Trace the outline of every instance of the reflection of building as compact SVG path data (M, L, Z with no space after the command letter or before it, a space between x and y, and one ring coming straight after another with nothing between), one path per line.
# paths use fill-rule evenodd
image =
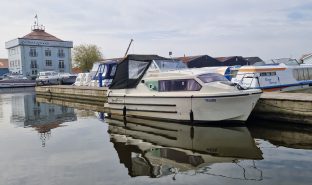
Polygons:
M43 146L44 144L44 139L48 138L51 133L51 130L58 127L65 122L77 120L77 117L75 113L73 108L70 108L53 104L41 103L36 102L35 95L23 95L17 96L12 97L12 112L11 123L17 126L22 127L34 127L40 134L41 139L43 139Z
M128 170L130 176L142 176L159 177L167 175L174 175L180 172L196 171L198 173L210 174L208 166L214 163L229 163L235 165L239 168L235 173L240 172L240 178L246 180L257 179L262 179L261 173L257 171L259 176L255 178L249 178L245 176L245 171L259 169L249 166L242 170L241 164L237 165L243 160L258 160L262 159L262 152L256 145L247 128L245 127L204 127L184 125L173 123L147 120L132 118L127 118L127 122L125 125L122 118L115 117L105 120L109 125L109 133L113 144L119 156L120 160ZM226 176L226 174L221 175Z
M25 112L26 109L25 106L24 98L27 96L29 97L31 95L27 95L23 96L23 95L21 96L13 96L12 99L12 112L11 123L15 122L14 123L15 125L19 127L24 127L24 123L26 115Z
M37 73L41 71L49 71L51 70L61 72L71 72L71 48L73 47L73 43L70 41L64 41L46 32L44 26L38 24L38 19L35 23L32 28L32 32L28 34L23 37L12 40L5 43L7 50L8 48L9 71L12 73L22 74L24 76L36 76Z
M57 105L44 103L37 103L34 95L25 95L23 96L15 96L12 100L12 114L11 122L15 125L25 127L29 127L29 126L33 127L55 123L61 124L63 122L76 120L77 118L74 112L74 109Z

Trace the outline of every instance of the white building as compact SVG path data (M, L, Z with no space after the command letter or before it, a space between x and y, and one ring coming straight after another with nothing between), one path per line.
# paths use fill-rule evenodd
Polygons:
M28 34L21 38L19 38L6 42L5 45L6 49L8 49L8 53L9 69L10 73L19 74L29 77L35 77L38 72L43 71L50 71L65 72L70 73L72 68L71 59L71 49L73 46L73 41L64 41L46 32L44 27L37 24L32 27L32 32Z

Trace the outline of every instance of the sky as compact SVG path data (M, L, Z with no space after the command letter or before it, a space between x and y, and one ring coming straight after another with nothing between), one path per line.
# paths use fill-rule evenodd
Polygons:
M34 16L38 15L39 23L44 25L47 32L63 40L73 41L74 46L82 44L94 44L99 46L105 58L123 57L131 39L135 39L130 48L129 53L140 54L157 54L168 58L170 50L174 57L183 56L202 55L206 54L213 57L230 56L242 56L246 57L257 56L265 60L289 57L299 59L303 54L312 53L312 0L220 0L216 1L208 0L65 0L0 0L0 58L7 58L7 51L5 47L5 42L13 39L22 37L31 32L31 27L34 23Z

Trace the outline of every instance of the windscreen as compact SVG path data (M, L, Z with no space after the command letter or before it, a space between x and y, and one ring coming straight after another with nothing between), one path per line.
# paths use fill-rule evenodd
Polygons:
M154 60L156 64L161 71L169 71L173 70L186 69L187 67L188 66L181 61L179 60Z
M206 74L205 74L198 76L199 79L205 83L208 83L218 81L230 81L222 75L217 73L208 73Z

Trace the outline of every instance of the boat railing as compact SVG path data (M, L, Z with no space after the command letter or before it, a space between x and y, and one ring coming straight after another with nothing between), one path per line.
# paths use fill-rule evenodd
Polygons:
M245 73L241 79L238 83L240 86L246 89L250 89L252 84L253 84L254 79L257 79L258 80L258 84L260 87L259 79L257 78L255 73ZM243 82L245 78L250 78L250 76L248 75L252 74L252 78L250 84L249 82L249 86L244 86ZM248 76L249 77L246 76L247 74Z

